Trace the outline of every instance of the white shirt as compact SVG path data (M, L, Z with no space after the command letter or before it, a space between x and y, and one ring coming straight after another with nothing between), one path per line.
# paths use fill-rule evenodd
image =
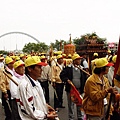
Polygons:
M41 83L42 82L46 80L50 80L51 74L51 69L49 65L45 65L47 66L42 66L42 71L40 79Z
M43 92L42 88L39 82L34 80L28 76L25 76L25 77L20 83L18 87L17 95L18 107L19 113L22 120L44 120L45 115L46 117L47 112L47 108L46 103Z
M114 69L115 69L112 65L109 69L107 76L108 79L110 83L111 86L112 84L112 82L114 74Z
M17 87L18 87L14 82L10 80L9 87L10 87L11 99L15 99L17 96ZM12 77L14 81L18 83L19 84L20 83L23 78L24 80L24 74L23 76L19 75L15 72L13 72L14 74ZM18 78L18 76L19 76L19 77Z
M88 65L87 61L85 60L84 59L83 64L84 68L89 68Z
M6 70L12 74L10 75L15 75L13 74L14 68L13 70L9 69L6 65Z
M113 77L114 75L114 71L115 69L112 65L109 69L108 74L106 76L108 79L110 83L111 86L112 84ZM120 88L116 86L114 86L118 91L119 94L120 92Z
M2 62L0 62L0 69L3 69L4 67L4 63Z

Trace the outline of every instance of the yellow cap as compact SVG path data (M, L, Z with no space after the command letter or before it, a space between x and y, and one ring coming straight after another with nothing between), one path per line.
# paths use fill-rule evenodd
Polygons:
M98 56L98 53L94 53L93 56Z
M54 54L57 54L57 51L54 51Z
M83 58L79 56L79 54L75 54L72 56L72 60L80 59Z
M14 56L9 56L13 59L15 59L16 56L12 55Z
M0 57L0 60L4 60L4 57Z
M24 57L25 55L24 54L20 54L20 58Z
M60 55L62 54L62 51L56 51L55 54Z
M14 60L10 57L6 57L5 60L5 64L14 63Z
M111 53L110 49L109 51L108 49L108 53Z
M66 57L66 54L62 54L63 57Z
M45 55L47 53L42 52L41 55Z
M32 56L30 54L26 56L27 58Z
M14 69L18 68L17 67L25 65L25 63L21 60L17 61L13 64Z
M25 61L25 67L31 66L34 65L39 65L44 66L48 64L44 62L41 62L38 56L30 56L32 57L28 57Z
M48 59L43 55L39 58L42 59Z
M113 63L116 63L117 55L114 55L112 58Z
M96 68L100 68L106 66L113 66L114 64L108 62L107 58L98 58L100 59L96 59L94 64Z
M21 59L20 58L19 56L15 56L15 60L17 61Z
M72 57L72 55L70 54L68 54L68 57Z
M58 59L63 58L63 56L61 55L59 55L55 58Z

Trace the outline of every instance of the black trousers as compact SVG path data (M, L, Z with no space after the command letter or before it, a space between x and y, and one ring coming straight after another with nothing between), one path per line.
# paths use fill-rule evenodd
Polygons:
M21 119L18 112L18 108L17 104L16 99L12 99L11 102L12 115L12 120L21 120Z
M55 109L60 107L61 105L62 107L63 101L63 95L64 83L56 83L54 94L54 107Z
M7 92L9 97L8 101L9 103L9 105L8 104L6 101L6 99L4 97L4 93L2 93L2 104L4 107L5 116L6 116L5 120L12 120L11 113L9 106L10 104L10 108L11 106L11 97L9 89Z
M49 85L48 80L43 82L40 81L40 83L43 89L45 96L46 103L50 104L49 103Z
M120 115L117 111L113 111L113 115L111 116L110 120L120 120Z

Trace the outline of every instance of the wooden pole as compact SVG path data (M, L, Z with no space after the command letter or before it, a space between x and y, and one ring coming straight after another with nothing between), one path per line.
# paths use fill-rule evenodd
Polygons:
M18 83L9 75L4 71L2 72L14 83L18 86Z
M85 73L90 76L92 74L90 74L78 66L76 64L75 67L76 67Z

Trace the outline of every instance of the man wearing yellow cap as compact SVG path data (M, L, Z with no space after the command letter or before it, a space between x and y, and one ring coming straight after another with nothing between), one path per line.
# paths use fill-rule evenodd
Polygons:
M84 51L81 55L82 58L81 62L81 66L83 66L86 71L89 72L89 68L87 60L87 53L85 52Z
M106 57L108 61L109 61L112 56L110 49L109 51L108 49Z
M11 97L9 85L10 79L4 74L3 73L1 70L0 74L1 78L0 76L0 88L2 92L2 104L4 107L5 114L6 118L4 119L9 120L13 119L11 117L11 110L9 106L11 101ZM13 76L13 64L14 62L12 58L8 57L6 57L5 60L5 70L4 70L8 75ZM8 104L6 101L7 99L9 102Z
M24 54L20 54L20 59L24 62L26 58L26 55Z
M80 61L82 57L81 58L78 54L74 54L72 57L73 63L64 68L60 74L61 81L62 80L65 84L65 89L67 94L68 106L68 110L69 120L74 120L74 104L71 99L70 94L71 86L68 82L68 80L72 81L72 82L80 94L82 94L83 93L84 83L85 85L84 81L85 83L83 76L84 78L83 74L84 73L75 66L81 67L80 66ZM78 120L83 120L83 114L80 109L82 107L78 105L77 107L76 105L77 111L77 116Z
M7 72L8 73L12 75L13 75L13 68L14 60L10 57L6 57L5 60L5 69Z
M118 55L114 55L112 58L112 62L114 65L110 67L107 75L105 76L107 77L109 81L111 86L112 86L113 82L112 84L113 80L115 67L117 56ZM118 112L117 111L118 108L116 107L117 103L116 105L117 102L112 103L114 104L114 109L112 117L111 115L111 120L118 120L119 118L120 117ZM114 86L118 91L118 93L120 93L120 89L118 85L120 85L120 84L115 78L114 80ZM116 85L116 83L117 83L117 84Z
M11 98L11 102L12 116L12 120L21 120L20 116L19 116L17 104L16 100L17 92L17 86L14 82L13 84L13 81L10 81L10 85L9 83L10 87ZM13 64L14 69L13 76L14 77L12 77L14 81L15 79L15 83L16 82L19 84L20 83L23 78L24 80L25 66L25 65L23 61L21 60L17 61Z
M31 56L33 57L28 57L25 61L25 78L21 80L21 81L18 87L17 96L17 100L19 113L22 120L44 120L46 118L52 118L56 117L55 112L51 107L47 105L45 100L43 91L41 86L37 79L40 77L42 71L41 66L45 66L46 64L47 63L40 62L40 60L38 56ZM50 113L47 111L51 111Z
M99 55L98 57L98 53L94 53L93 55L93 59L91 61L91 66L90 66L93 73L94 67L94 63L97 58L98 60Z
M98 53L95 52L93 55L92 61L93 60L94 60L98 58L99 57Z
M60 78L60 76L59 76L62 70L64 65L63 64L63 56L61 55L59 55L55 58L57 58L57 65L52 67L52 76L51 80L53 84L53 86L55 89L56 93L54 95L54 107L57 112L58 110L58 108L65 108L63 105L63 92L64 84Z
M55 66L57 61L56 56L58 55L53 55L55 56L52 56L50 60L50 64L51 66Z
M106 58L105 58L100 58L94 61L96 62L94 63L95 67L94 71L92 72L94 72L87 80L85 84L84 91L83 103L82 105L88 120L105 120L106 110L109 103L110 94L109 93L117 94L115 93L119 92L113 87L110 87L108 79L103 75L107 74L110 66L114 64L110 63L109 64ZM110 111L109 115L113 112L111 111Z
M44 91L46 101L49 105L49 82L51 81L50 77L51 79L51 69L49 64L45 65L47 66L42 66L42 70L41 77L40 76L39 80ZM46 63L47 62L47 58L44 56L42 56L40 57L41 61L42 62Z
M110 63L113 63L113 66L110 66L108 73L106 76L107 77L109 81L111 86L112 86L112 82L114 74L115 67L117 55L116 55L112 57L112 62Z

